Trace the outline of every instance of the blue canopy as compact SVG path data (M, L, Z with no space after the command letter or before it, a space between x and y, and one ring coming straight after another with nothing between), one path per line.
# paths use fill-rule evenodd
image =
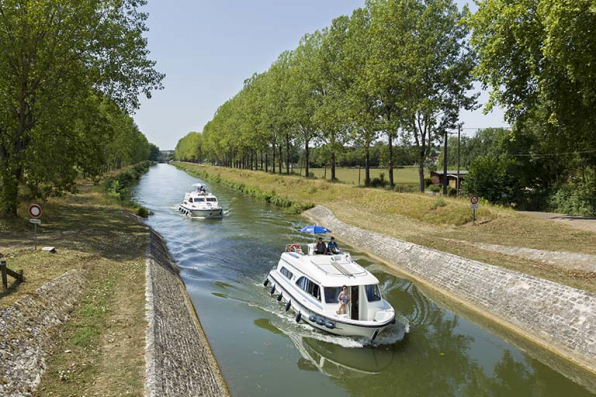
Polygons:
M301 229L299 229L299 232L314 234L320 234L329 233L332 231L328 229L321 226L314 225L310 225L305 227Z

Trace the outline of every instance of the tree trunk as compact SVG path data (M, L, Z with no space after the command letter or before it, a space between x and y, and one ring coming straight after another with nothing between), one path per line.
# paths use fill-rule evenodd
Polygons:
M290 173L290 139L289 134L286 134L286 174L289 175Z
M268 156L269 152L268 148L269 150L268 146L267 149L265 153L265 171L267 174L268 170Z
M330 163L331 171L331 180L332 182L336 181L336 163L335 142L335 134L334 132L331 136L330 142L331 146L331 165Z
M424 193L425 189L424 178L424 154L423 150L420 154L419 159L419 188L421 193Z
M365 145L365 186L368 187L370 186L370 181L371 183L370 176L370 144L368 141Z
M305 177L309 178L309 142L307 139L305 142Z
M279 174L282 174L283 170L283 156L282 158L283 152L283 148L281 144L278 145L279 157Z
M0 215L7 216L17 216L18 200L18 191L19 181L23 171L19 168L15 170L10 170L7 159L3 159L2 164L2 171L1 175L2 187L1 185L2 199L0 202Z
M393 146L392 141L393 143L393 138L391 134L388 135L389 166L388 171L389 179L389 183L392 188L394 185L394 177L393 166L394 168L393 159Z
M275 143L272 143L272 173L275 174L276 172L276 150Z

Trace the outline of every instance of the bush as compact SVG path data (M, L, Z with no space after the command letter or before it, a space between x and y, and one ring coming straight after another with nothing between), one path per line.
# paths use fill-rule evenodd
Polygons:
M439 185L431 184L428 189L429 190L434 193L439 193L441 190L441 186Z
M150 214L149 210L143 207L139 207L137 211L137 215L143 218L148 218Z
M389 182L385 180L385 173L381 172L383 173L380 173L378 178L373 178L370 183L370 187L376 188L379 187L384 187L388 185L390 183Z
M430 177L426 177L425 179L424 177L424 184L425 188L428 188L431 184L432 186L432 179Z
M566 184L560 186L548 200L549 209L555 212L559 212L571 215L588 216L596 216L596 186L593 184Z

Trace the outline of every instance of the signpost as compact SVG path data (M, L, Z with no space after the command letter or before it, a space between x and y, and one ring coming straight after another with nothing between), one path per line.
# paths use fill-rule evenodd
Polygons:
M31 204L28 210L31 217L30 222L34 224L34 231L35 251L37 248L37 224L41 223L41 219L37 219L41 216L42 212L42 207L37 204Z
M471 196L470 199L471 204L470 207L472 209L473 213L473 223L475 223L475 210L479 208L478 203L478 197L476 196Z

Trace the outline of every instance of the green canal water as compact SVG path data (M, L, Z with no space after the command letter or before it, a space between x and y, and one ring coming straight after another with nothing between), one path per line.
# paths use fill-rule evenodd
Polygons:
M387 330L372 346L368 341L323 334L294 320L262 285L268 271L275 266L285 245L292 242L304 242L308 237L295 231L308 223L303 217L286 214L278 208L251 199L241 193L207 181L208 189L218 196L226 211L226 217L218 220L186 219L176 209L190 185L200 181L169 165L161 164L154 167L143 177L135 191L135 199L155 213L146 222L163 235L172 254L182 269L181 274L232 396L559 396L589 396L596 391L596 379L553 355L514 336L497 326L459 308L455 304L420 287L363 254L351 249L352 255L379 279L383 294L396 310L409 320L410 332L406 334L397 326Z

